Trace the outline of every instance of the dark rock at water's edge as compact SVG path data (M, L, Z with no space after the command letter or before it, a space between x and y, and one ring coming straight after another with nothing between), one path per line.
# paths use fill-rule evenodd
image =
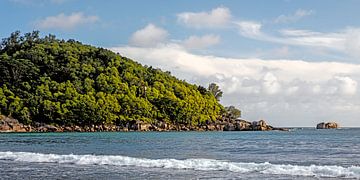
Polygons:
M30 132L32 130L31 127L32 126L27 126L22 124L18 122L18 120L7 117L0 115L0 132Z
M222 130L225 131L265 131L274 130L285 131L289 131L289 129L285 128L276 128L272 126L267 124L266 121L263 120L250 122L242 119L228 119L226 120L225 120L218 122L224 126Z
M324 123L326 122L322 122L318 124L317 123L316 129L335 129L339 128L339 125L335 122L330 122Z
M267 131L272 130L287 131L290 129L282 128L276 128L269 125L263 120L251 122L241 119L230 119L224 118L220 119L215 122L209 122L203 125L193 126L182 124L173 124L161 121L157 121L156 123L149 123L141 121L130 121L125 124L119 125L103 125L75 126L61 126L51 125L39 123L34 123L31 125L25 125L12 118L0 115L0 132L105 132L148 131Z

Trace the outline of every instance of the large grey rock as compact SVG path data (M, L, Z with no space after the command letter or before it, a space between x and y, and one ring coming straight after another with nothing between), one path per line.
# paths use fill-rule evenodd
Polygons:
M235 127L234 124L230 123L227 123L224 127L223 131L235 131Z
M335 122L330 122L324 123L326 122L322 122L318 124L317 123L316 129L335 129L339 128L339 125Z
M272 130L273 128L272 126L268 125L267 124L264 120L259 120L261 121L254 121L252 124L252 129L256 131L265 131Z

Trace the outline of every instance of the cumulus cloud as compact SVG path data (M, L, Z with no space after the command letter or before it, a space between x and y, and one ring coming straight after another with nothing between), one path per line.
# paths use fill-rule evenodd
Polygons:
M231 13L229 9L225 7L220 7L213 9L209 12L185 12L178 14L177 15L177 21L189 27L200 28L210 28L223 27L227 25L230 22L231 18Z
M334 79L336 80L336 84L339 84L339 89L342 94L347 95L352 95L356 94L357 90L357 81L356 81L351 78L347 76L335 76Z
M200 36L190 36L189 38L185 39L183 43L184 47L188 48L189 49L201 49L205 48L218 44L220 41L220 36L211 34L206 34L208 35Z
M268 94L275 94L279 92L281 86L276 76L270 72L267 72L263 78L263 88L265 93Z
M130 38L129 42L131 45L145 47L153 46L163 42L167 39L168 35L168 32L164 29L156 26L152 24L148 24L147 26L142 29L139 30L132 34L132 35Z
M315 11L311 10L298 9L294 14L286 15L281 15L277 17L274 21L276 23L286 23L295 22L307 16L309 16L313 14L314 12Z
M127 46L112 48L112 50L137 60L144 64L162 68L164 70L168 70L181 79L185 79L190 82L206 86L211 82L217 82L225 93L222 102L226 105L234 104L244 111L244 117L253 120L264 118L275 125L291 126L312 126L320 121L332 120L336 120L344 126L349 125L355 125L360 126L360 124L357 120L360 116L360 96L358 92L357 86L360 79L360 65L331 62L308 62L300 60L282 60L278 59L270 60L264 60L255 58L251 59L240 59L201 55L191 53L178 44L164 44L160 46L149 48Z
M38 28L43 29L56 29L69 30L82 25L94 23L100 20L98 16L89 15L85 15L81 12L77 12L69 15L62 13L55 16L50 16L36 22L35 24Z
M242 22L238 22L234 23L237 24L239 28L240 32L243 36L250 37L255 37L259 38L264 35L263 34L261 31L262 24L258 22L250 21L240 21Z

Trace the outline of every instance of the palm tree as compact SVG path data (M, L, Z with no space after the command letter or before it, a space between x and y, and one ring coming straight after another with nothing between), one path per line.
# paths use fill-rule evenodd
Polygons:
M217 84L213 83L209 84L209 85L208 89L211 94L213 94L213 96L217 99L215 100L220 101L220 97L221 98L223 93Z

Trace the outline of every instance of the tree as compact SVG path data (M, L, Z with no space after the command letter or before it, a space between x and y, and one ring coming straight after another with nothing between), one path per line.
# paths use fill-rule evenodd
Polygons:
M226 111L225 113L226 117L230 118L231 119L235 119L241 117L241 111L233 106L228 106L230 107L225 107L225 111Z
M203 95L205 95L208 91L205 87L199 86L197 87L199 88L197 88L199 92Z
M215 97L217 101L220 101L220 97L221 98L223 93L217 84L213 83L211 83L208 88L209 92Z
M6 97L2 88L0 86L0 114L4 114L7 109L7 101Z

